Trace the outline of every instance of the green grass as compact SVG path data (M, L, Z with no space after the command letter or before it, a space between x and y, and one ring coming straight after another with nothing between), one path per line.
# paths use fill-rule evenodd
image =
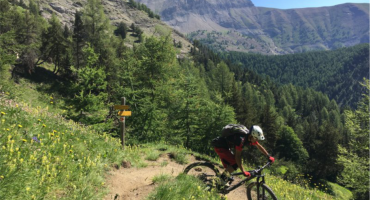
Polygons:
M182 152L174 152L171 154L173 157L173 158L177 163L182 164L187 164L188 162L187 154Z
M163 167L164 167L168 165L168 161L164 161L159 164Z
M223 199L219 194L214 191L205 191L205 189L200 181L194 177L185 175L181 174L173 180L164 182L157 187L155 191L151 193L147 199L150 200L160 199L163 200L182 200L199 199L216 200Z
M155 27L155 33L156 31L159 35L164 36L166 36L170 34L171 33L171 29L168 28L168 27L158 24L156 24Z
M159 158L160 154L158 151L154 150L155 151L149 151L146 157L144 158L147 160L151 161L155 161Z
M61 115L48 112L48 109L39 106L35 108L23 103L19 104L16 102L3 96L0 100L0 149L1 147L0 156L0 196L4 199L102 199L105 189L104 172L110 169L109 166L113 163L119 163L123 157L123 153L120 149L120 145L119 141L105 134L99 134L88 128L82 127L75 122L64 120Z
M328 182L330 183L329 184L331 188L332 192L333 190L334 196L338 199L353 199L353 197L352 192L345 188L337 184L333 183Z
M274 192L277 195L278 199L291 200L301 199L320 200L329 200L334 199L333 196L323 192L317 188L311 188L310 189L308 180L306 180L302 178L302 184L294 184L290 182L283 180L282 178L271 175L266 176L266 183Z
M168 174L159 174L161 175L154 176L152 179L153 183L162 183L167 181L171 179L172 176Z

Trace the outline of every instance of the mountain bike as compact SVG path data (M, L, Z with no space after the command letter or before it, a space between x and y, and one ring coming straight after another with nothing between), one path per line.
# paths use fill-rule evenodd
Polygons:
M243 175L242 172L235 173L231 173L228 182L230 186L226 187L221 183L220 178L221 174L217 168L213 163L207 162L196 162L189 165L184 169L184 173L190 175L194 176L201 180L206 186L207 190L210 190L214 188L221 194L227 194L232 191L239 187L248 181L252 179L257 178L256 182L252 182L247 185L247 198L250 200L277 200L277 198L273 191L265 183L265 174L262 174L263 169L271 165L271 162L266 163L265 165L254 170L248 171L251 175L251 176L244 179L235 184L232 184L234 180L234 176Z

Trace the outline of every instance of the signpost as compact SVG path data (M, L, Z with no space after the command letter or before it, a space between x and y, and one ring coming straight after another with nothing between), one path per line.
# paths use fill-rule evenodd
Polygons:
M128 105L124 105L126 104L126 98L124 97L121 98L121 104L123 105L115 105L113 106L114 110L119 110L118 115L119 116L120 116L119 120L120 130L120 136L122 147L124 150L125 144L125 117L127 116L131 116L131 111L125 111L130 108Z
M131 116L131 111L119 111L118 114L119 116L123 117L127 116Z
M113 106L115 110L128 110L130 107L127 105L115 105Z

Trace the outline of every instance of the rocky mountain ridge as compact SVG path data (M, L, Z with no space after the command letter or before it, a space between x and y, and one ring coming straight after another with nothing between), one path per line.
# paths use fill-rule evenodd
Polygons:
M144 31L145 36L150 36L154 35L159 36L166 36L169 34L171 34L172 39L177 42L181 42L182 46L180 52L183 55L188 53L192 45L183 35L172 29L172 28L162 21L157 19L148 17L147 13L130 7L127 1L117 0L101 0L106 15L111 21L112 25L116 25L121 22L124 22L128 27L132 24ZM87 0L81 0L77 1L69 0L61 0L57 1L49 0L40 0L39 5L41 12L42 16L47 19L51 18L52 14L55 14L60 20L63 25L65 24L72 29L74 20L74 14L78 11L82 10L84 5L86 4ZM128 43L127 45L133 45Z
M161 16L163 21L181 32L189 34L191 38L202 40L218 50L235 50L268 54L283 54L301 52L312 50L325 50L369 42L369 4L360 4L350 3L327 7L294 9L288 9L284 10L271 8L255 7L252 1L248 0L237 0L232 2L225 0L180 0L176 1L168 0L136 0L146 5Z

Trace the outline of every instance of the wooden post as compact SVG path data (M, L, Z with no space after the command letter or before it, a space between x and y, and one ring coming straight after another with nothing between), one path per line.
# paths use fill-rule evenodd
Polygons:
M123 150L125 147L125 116L120 116L120 136L122 147ZM121 98L121 103L122 105L126 105L126 98L124 97Z

